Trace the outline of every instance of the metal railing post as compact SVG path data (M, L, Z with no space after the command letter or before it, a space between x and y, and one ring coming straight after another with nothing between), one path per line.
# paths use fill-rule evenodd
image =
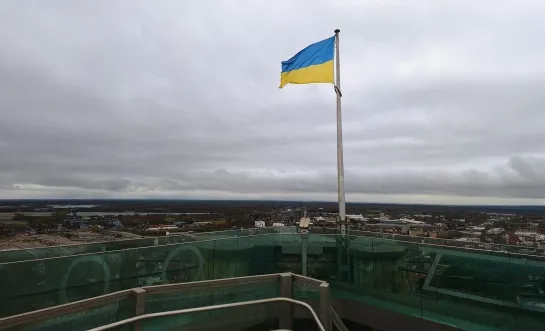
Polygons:
M141 288L134 288L133 292L135 296L135 316L139 316L144 314L145 312L146 290L145 290ZM140 331L142 330L142 326L140 321L136 321L131 327L132 331Z
M320 284L319 292L320 294L320 318L322 323L327 331L331 331L332 327L331 328L330 315L330 298L329 285L326 281Z
M330 307L330 315L332 326L334 322L334 324L339 331L348 331L348 330L341 319L332 307Z
M282 309L280 309L281 313L279 320L279 328L282 329L291 330L293 322L293 305L288 303L282 303ZM293 278L291 273L284 273L280 275L281 279L281 296L287 298L292 298L293 288Z
M302 274L303 276L307 276L307 267L308 247L308 233L303 233L301 234L302 242L301 258L302 270Z

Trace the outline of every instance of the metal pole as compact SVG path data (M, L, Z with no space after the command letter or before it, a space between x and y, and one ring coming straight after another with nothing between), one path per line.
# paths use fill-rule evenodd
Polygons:
M308 258L307 260L308 254L308 233L303 233L301 234L302 242L301 259L302 269L302 274L303 276L307 276L307 270Z
M346 235L346 226L344 223L346 218L345 211L345 201L344 178L343 150L342 133L342 124L341 101L341 97L340 68L339 45L339 35L340 29L335 30L336 68L336 81L335 88L337 97L336 100L337 133L337 159L338 181L338 192L339 214L339 219L341 223L341 234Z
M291 330L293 326L293 316L294 308L292 304L285 303L281 305L282 308L280 314L279 323L279 327L282 329ZM287 298L292 298L293 294L293 278L291 273L284 273L280 275L281 283L281 296Z
M323 282L320 286L319 292L320 294L320 317L326 331L330 331L332 330L330 318L329 319L330 313L330 298L329 285L327 282Z
M144 289L140 288L134 288L133 292L135 296L135 316L139 316L145 314L146 292ZM142 331L142 323L140 322L136 322L132 324L132 326L131 330L134 331Z

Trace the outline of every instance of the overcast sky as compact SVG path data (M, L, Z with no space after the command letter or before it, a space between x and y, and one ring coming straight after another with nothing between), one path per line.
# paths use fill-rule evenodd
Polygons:
M336 200L336 145L335 92L329 84L289 85L279 90L281 64L307 45L331 36L335 27L341 29L340 40L347 201L360 201L482 204L545 204L545 45L543 41L545 1L452 0L306 1L235 0L80 1L2 0L0 8L0 198L83 198L136 197Z

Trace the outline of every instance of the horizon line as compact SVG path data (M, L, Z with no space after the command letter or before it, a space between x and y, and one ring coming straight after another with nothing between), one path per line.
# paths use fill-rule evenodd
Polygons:
M338 204L338 202L333 200L304 200L282 199L238 199L228 198L224 199L220 198L210 198L206 199L202 198L197 199L193 198L160 198L156 197L144 198L125 198L122 197L118 198L8 198L4 199L0 198L0 202L23 201L113 201L117 200L130 201L142 201L146 200L151 201L216 201L223 201L227 202L231 201L242 202L246 201L253 202L260 202L264 201L269 202L311 203L333 203ZM414 203L392 202L366 202L346 201L347 204L389 205L423 206L461 207L479 207L483 206L498 207L545 207L545 205L533 204L496 204L492 203L476 204L451 204L429 203Z

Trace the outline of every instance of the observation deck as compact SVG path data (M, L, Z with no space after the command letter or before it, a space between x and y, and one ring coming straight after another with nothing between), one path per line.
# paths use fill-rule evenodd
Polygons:
M219 321L240 331L267 322L263 329L290 328L296 326L297 309L304 309L306 319L313 321L312 313L300 303L307 303L320 319L311 328L330 330L344 327L332 320L352 322L383 331L407 329L436 330L545 330L545 251L514 246L494 245L353 231L344 236L335 229L313 229L308 233L299 233L293 227L277 227L175 235L160 237L21 250L0 251L0 329L27 330L85 330L120 323L107 329L173 330L226 328L211 324ZM293 305L304 308L284 308Z

